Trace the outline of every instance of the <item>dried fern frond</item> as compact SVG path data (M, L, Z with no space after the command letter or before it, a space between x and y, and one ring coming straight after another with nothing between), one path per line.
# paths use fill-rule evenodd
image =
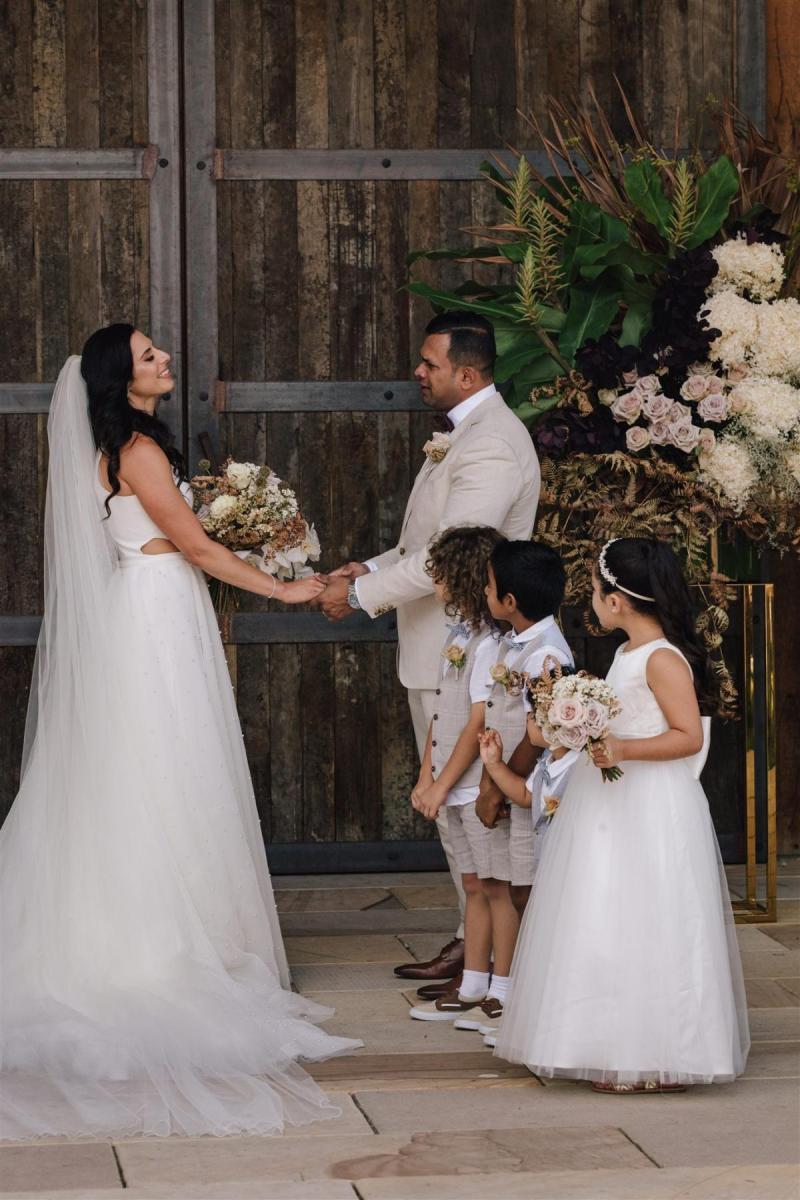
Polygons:
M695 228L697 221L697 196L694 176L686 159L678 162L675 169L675 183L670 217L667 229L667 235L670 242L678 248L685 246Z

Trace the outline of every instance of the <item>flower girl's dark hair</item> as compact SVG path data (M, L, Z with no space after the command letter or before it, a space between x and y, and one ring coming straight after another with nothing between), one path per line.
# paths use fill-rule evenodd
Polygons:
M622 592L635 611L653 616L662 626L666 638L684 654L693 672L695 689L701 711L705 715L714 715L723 710L721 684L708 651L697 629L697 617L694 602L677 556L669 544L654 539L638 538L619 538L607 544L597 567L597 576L601 592L605 595L615 591Z
M116 323L97 330L87 339L81 357L81 372L86 384L89 400L89 415L96 448L108 455L108 477L111 491L105 502L106 512L110 515L109 500L120 491L119 470L121 449L129 442L135 433L145 434L161 448L181 480L187 479L183 457L175 445L172 433L164 422L146 412L133 407L128 400L128 388L133 377L133 359L130 342L136 327L126 323Z
M454 526L436 536L429 545L429 555L425 565L426 572L434 580L445 585L450 598L446 608L448 615L459 618L476 628L483 622L491 624L492 620L485 594L490 557L496 546L505 539L497 530L486 526Z

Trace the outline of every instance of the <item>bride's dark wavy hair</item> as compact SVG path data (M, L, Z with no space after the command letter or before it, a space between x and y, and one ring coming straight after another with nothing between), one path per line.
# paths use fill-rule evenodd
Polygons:
M159 446L182 481L187 478L184 460L167 425L156 417L131 405L128 399L128 389L133 377L133 359L130 342L136 327L126 323L116 323L97 330L86 340L81 357L81 372L87 386L90 422L96 448L108 456L108 478L111 490L105 501L106 512L110 516L110 499L120 492L119 470L121 450L137 432L146 435Z
M705 715L715 715L722 710L721 686L708 651L697 629L695 606L678 558L671 546L655 539L623 538L613 542L606 551L605 561L610 573L617 579L617 588L602 577L598 565L596 572L601 591L605 596L622 588L626 599L637 612L654 616L663 628L665 637L683 653L691 666L700 710ZM624 589L653 597L653 601L641 600L626 593Z

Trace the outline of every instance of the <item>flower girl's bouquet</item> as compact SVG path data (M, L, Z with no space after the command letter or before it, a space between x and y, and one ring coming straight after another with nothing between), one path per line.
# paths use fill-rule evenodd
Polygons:
M199 464L201 472L191 480L196 513L209 537L230 549L250 564L282 580L296 579L314 573L308 562L320 558L320 543L314 527L301 515L295 491L266 466L228 459L219 475L211 474L210 463L203 461ZM215 598L219 611L225 611L236 606L232 589L223 583Z
M602 743L610 731L610 723L621 711L620 702L607 682L584 671L568 675L562 675L560 664L548 657L545 661L541 676L529 682L528 687L536 722L549 746L554 747L562 746L572 750L589 750L594 746ZM601 769L603 779L611 781L621 778L623 771L615 766Z

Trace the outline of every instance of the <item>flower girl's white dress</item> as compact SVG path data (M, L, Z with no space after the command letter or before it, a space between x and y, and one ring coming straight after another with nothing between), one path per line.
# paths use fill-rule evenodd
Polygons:
M311 1023L332 1013L289 990L289 978L230 678L204 576L179 553L146 555L140 547L161 534L134 495L112 497L110 521L100 522L105 496L86 429L74 421L50 446L76 486L67 506L85 503L87 520L61 509L49 494L46 533L55 548L76 530L110 537L108 570L98 582L72 570L68 555L51 555L60 579L53 580L47 644L39 643L39 718L17 799L0 834L0 1138L264 1133L338 1112L298 1063L352 1051L361 1043L328 1035ZM77 358L64 368L78 397ZM94 605L94 626L84 626L83 613ZM61 652L81 660L70 671ZM70 458L83 455L73 476Z
M746 1002L727 886L706 797L687 759L663 762L625 761L621 780L604 783L600 771L582 754L549 831L533 897L525 916L512 969L512 987L497 1040L496 1055L526 1065L535 1073L617 1083L657 1080L663 1083L693 1084L730 1081L743 1071L749 1047ZM607 678L623 705L611 731L621 738L649 738L666 731L668 725L645 678L649 655L670 643L660 638L629 652L620 647Z

